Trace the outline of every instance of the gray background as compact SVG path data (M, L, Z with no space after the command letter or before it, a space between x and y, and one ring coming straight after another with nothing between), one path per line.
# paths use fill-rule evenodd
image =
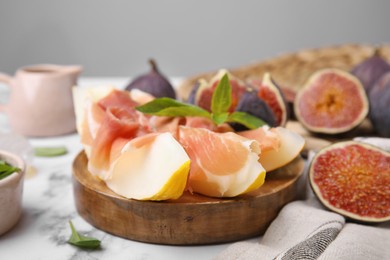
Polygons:
M284 53L308 48L347 43L364 43L373 44L390 43L390 1L338 0L235 1L169 0L120 1L76 0L57 1L51 0L0 0L0 71L13 74L18 67L38 63L81 64L85 68L82 76L133 76L148 70L147 60L151 57L156 59L162 71L169 76L186 76L223 67L227 68L236 67Z

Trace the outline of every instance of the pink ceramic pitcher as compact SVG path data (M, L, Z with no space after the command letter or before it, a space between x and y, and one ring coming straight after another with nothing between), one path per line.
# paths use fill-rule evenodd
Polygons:
M40 64L21 68L17 70L14 77L0 72L0 82L7 84L10 88L10 95L8 103L0 105L0 111L7 113L10 128L15 132L28 136L34 136L39 137L60 135L70 133L75 131L75 118L71 88L77 84L77 79L83 68L77 65L71 66L66 66L47 64Z

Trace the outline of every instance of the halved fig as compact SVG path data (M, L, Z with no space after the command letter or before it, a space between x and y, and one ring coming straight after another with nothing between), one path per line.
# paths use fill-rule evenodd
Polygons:
M276 119L276 126L284 126L289 118L289 112L285 97L278 85L274 81L269 73L265 73L261 81L257 79L248 80L248 84L257 89L257 96L261 99L270 107L274 114Z
M246 84L224 69L221 69L209 82L201 78L191 92L187 102L197 105L202 108L211 111L211 102L213 93L222 77L226 74L228 74L230 83L232 88L232 102L229 111L230 112L234 111L236 107L239 102L241 95L245 92L246 88Z
M296 118L294 112L294 108L295 98L297 94L298 93L294 90L290 88L285 87L281 87L281 92L282 92L287 104L288 110L289 119L292 120L296 120Z
M359 80L351 74L345 71L338 69L322 69L311 75L307 82L301 90L297 94L294 106L295 115L302 125L310 131L315 133L334 134L344 133L358 126L367 116L369 109L369 105L367 96L363 87Z
M311 163L309 170L309 178L311 186L315 194L325 207L333 211L352 219L363 222L381 222L390 220L390 153L377 147L367 144L354 141L344 141L326 147L316 154Z

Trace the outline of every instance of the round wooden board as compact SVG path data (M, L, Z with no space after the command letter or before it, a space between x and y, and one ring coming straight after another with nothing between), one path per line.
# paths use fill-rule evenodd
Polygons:
M300 156L287 165L275 171L268 173L264 185L256 191L238 197L226 199L212 198L195 194L186 193L177 200L160 202L131 200L122 197L114 193L101 181L91 175L87 169L87 157L83 151L75 159L73 163L73 182L74 196L77 210L84 219L97 228L117 236L133 240L162 244L183 245L210 244L235 241L263 234L269 225L284 205L298 198L299 194L304 193L303 177L304 161Z

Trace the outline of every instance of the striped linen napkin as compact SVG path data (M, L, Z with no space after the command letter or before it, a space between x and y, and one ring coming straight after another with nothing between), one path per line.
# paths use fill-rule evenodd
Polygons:
M308 259L335 260L339 259L346 260L365 260L369 259L374 260L390 259L390 222L375 225L359 224L346 222L344 217L340 215L329 211L324 208L315 197L309 188L305 199L287 204L281 211L258 242L251 242L245 241L234 243L216 257L217 260L246 259L304 260ZM390 144L390 139L380 141L385 146ZM359 138L359 141L373 141ZM310 153L309 161L314 155L314 153ZM389 147L383 147L385 150Z

